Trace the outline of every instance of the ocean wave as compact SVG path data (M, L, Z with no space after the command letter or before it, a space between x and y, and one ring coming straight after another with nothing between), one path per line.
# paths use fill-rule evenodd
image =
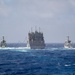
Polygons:
M52 51L57 50L62 50L60 51L65 50L75 50L75 48L47 48L44 50L48 50Z

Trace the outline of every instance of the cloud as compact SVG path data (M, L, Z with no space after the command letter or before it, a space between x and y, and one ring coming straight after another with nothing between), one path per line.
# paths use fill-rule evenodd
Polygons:
M75 7L75 0L68 0L71 5Z
M25 0L26 1L22 0L21 1L19 0L19 2L16 9L18 9L17 12L18 10L20 14L21 13L25 15L29 14L27 15L31 16L35 16L41 18L39 17L45 18L49 17L48 18L50 17L51 19L53 15L53 19L55 15L55 18L57 16L61 16L62 15L67 16L67 14L72 14L73 12L71 11L74 11L74 3L72 2L75 2L75 1L71 0L33 0L31 1L27 0L29 1Z
M73 35L75 34L73 33L75 29L74 30L75 26L75 0L0 0L0 22L1 28L5 28L4 29L0 29L0 35L6 34L6 36L11 37L13 39L11 36L10 35L14 36L14 39L14 40L12 41L16 41L21 38L22 41L22 37L21 36L25 36L27 32L28 32L31 27L35 27L35 24L38 28L38 26L42 28L43 31L44 29L45 34L46 32L45 36L48 42L51 36L48 36L53 33L55 34L53 34L55 38L56 36L58 37L54 39L59 40L58 36L60 36L58 35L62 36L61 38L63 38L64 35L67 35L65 34L70 32L72 36ZM15 32L21 35L19 36L19 35L17 36L16 37L14 33L15 33ZM52 39L55 41L53 38L53 37L52 35ZM62 35L61 33L63 33L63 36ZM15 39L15 38L19 38L17 39ZM9 27L9 31L8 29ZM11 30L11 34L10 32ZM11 42L11 39L10 40Z
M8 8L8 4L7 6L4 0L0 0L0 16L6 17L10 14L11 10L9 6Z
M26 15L33 16L38 16L40 19L40 17L45 18L49 17L48 18L50 17L51 19L53 15L53 19L55 15L55 17L58 15L66 14L65 15L70 12L71 12L72 8L74 11L75 1L73 0L31 0L33 1L29 0L0 0L0 15L9 16L7 15L17 13L17 15L24 15L22 16Z

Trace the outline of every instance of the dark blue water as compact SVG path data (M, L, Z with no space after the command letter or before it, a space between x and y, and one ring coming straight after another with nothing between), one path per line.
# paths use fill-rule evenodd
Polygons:
M9 48L5 49L0 49L0 75L75 75L75 51L74 47L73 49L65 49L63 48L63 44L47 44L46 47L46 49L42 50L35 50L19 49L14 48L8 49ZM8 46L13 47L19 47L19 46L23 47L26 45L24 44L8 44Z

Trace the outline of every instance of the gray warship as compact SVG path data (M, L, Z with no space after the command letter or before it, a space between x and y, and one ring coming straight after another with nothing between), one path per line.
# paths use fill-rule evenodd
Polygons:
M43 33L39 31L38 33L37 29L35 32L29 32L28 35L27 47L30 49L44 49L45 47L45 41L44 40Z
M72 44L71 40L69 40L69 36L67 36L67 39L64 44L64 48L72 48L73 47Z
M0 44L0 47L6 47L6 42L4 38L4 35L3 38Z

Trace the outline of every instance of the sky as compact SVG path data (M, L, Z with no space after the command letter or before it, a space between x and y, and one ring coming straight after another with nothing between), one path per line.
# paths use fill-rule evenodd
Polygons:
M26 43L27 42L28 32L31 31L31 27L33 32L34 30L35 32L35 26L38 32L39 30L39 26L41 30L39 31L43 32L45 41L47 43L64 43L65 39L66 41L66 36L70 36L70 38L75 44L75 0L0 0L0 41L2 40L2 36L5 36L5 40L9 43L13 43L20 42Z

